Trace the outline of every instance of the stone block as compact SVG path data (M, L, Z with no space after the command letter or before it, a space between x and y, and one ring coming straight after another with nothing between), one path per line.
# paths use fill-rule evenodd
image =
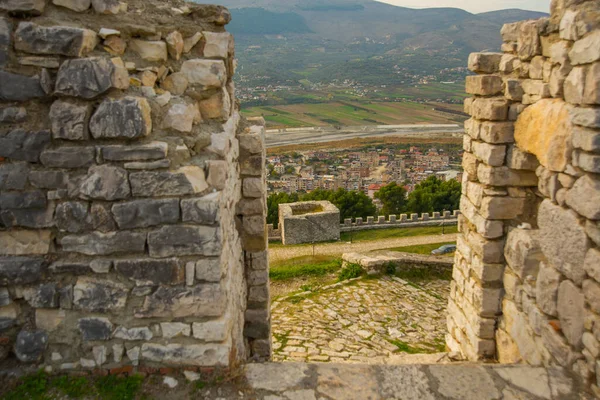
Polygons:
M499 71L499 64L503 55L502 53L471 53L468 60L468 66L469 70L479 73L487 73L491 74Z
M33 187L41 189L66 189L68 180L68 174L62 171L56 171L38 170L29 172L29 181ZM0 188L2 188L2 171L0 167Z
M473 76L466 76L466 93L483 96L491 96L501 94L503 89L503 84L501 76L491 75L477 75Z
M0 10L6 11L12 15L16 15L39 16L44 12L46 0L2 0L0 3Z
M573 45L569 53L569 57L571 64L576 65L592 63L600 60L600 31L596 31L576 41Z
M253 156L245 157L241 160L240 164L241 174L251 176L262 176L264 173L264 158L260 155L255 155Z
M88 255L104 255L121 254L144 253L146 238L146 233L130 232L115 232L107 233L93 232L93 233L82 235L68 235L62 238L60 242L63 251L83 254Z
M146 199L116 204L112 206L112 211L115 220L120 229L134 229L166 224L173 224L179 222L180 211L178 199Z
M123 11L126 11L127 7L127 3L124 3L118 0L91 0L94 11L99 14L109 15L113 15L118 14Z
M42 88L39 76L29 77L4 71L0 71L0 81L4 84L0 86L0 101L19 101L17 102L27 101L32 99L45 97L47 95Z
M95 163L95 147L83 147L67 146L54 149L47 149L43 151L40 156L40 160L43 165L50 168L85 168L89 167Z
M585 171L597 174L600 174L600 155L584 152L576 149L573 153L573 160L572 162L573 166L577 167Z
M291 244L310 243L335 240L339 240L340 234L340 214L338 209L332 203L325 201L319 201L317 202L304 202L285 204L279 204L279 224L282 234L282 240L285 245ZM264 217L260 216L258 222L258 228L264 230Z
M191 333L191 328L190 324L173 322L174 323L160 323L161 330L163 338L169 339L178 337L182 336L185 337L189 337Z
M60 55L75 57L83 57L93 50L97 43L97 37L95 32L91 30L64 26L53 26L49 27L41 26L31 22L20 22L15 33L15 48L20 51L35 54Z
M525 61L530 60L534 57L542 54L542 48L538 30L538 21L526 21L521 23L519 29L519 35L517 51L520 59Z
M118 167L105 165L90 167L87 174L79 184L78 189L79 196L84 199L94 199L110 201L124 199L130 197L131 191L126 170Z
M492 97L490 98L475 98L471 107L471 114L475 119L494 121L503 121L507 119L508 113L508 101L503 97Z
M49 131L30 132L18 129L16 130L0 133L0 157L5 157L13 160L33 162L39 162L40 153L50 144L51 139L51 135ZM2 81L1 76L0 81Z
M64 7L77 12L81 12L85 11L89 9L91 5L91 0L52 0L53 4Z
M36 308L54 308L58 307L58 293L56 283L49 283L34 287L28 287L23 290L23 297L31 307Z
M44 270L45 260L41 258L25 257L0 257L0 285L10 285L31 284L39 281Z
M165 158L168 152L168 144L164 142L156 141L145 144L134 145L132 144L124 145L104 146L100 148L103 159L111 161L129 161L152 160L159 160Z
M506 261L513 271L521 280L525 280L530 276L536 279L540 267L540 263L545 259L537 239L536 231L521 229L512 229L507 236L504 254Z
M507 167L493 167L482 164L480 164L477 169L477 177L481 183L492 186L515 186L520 187L537 186L538 179L535 173L531 171L526 171L514 170Z
M600 62L595 62L594 64L590 65L587 69L585 80L583 97L582 104L591 105L600 105Z
M0 231L0 243L2 243L2 247L0 247L0 254L7 255L44 255L48 253L50 248L50 244L52 236L50 231L42 230L35 231L14 229L9 231ZM4 260L5 262L9 260Z
M492 166L503 166L506 153L506 146L502 145L497 145L474 141L472 145L473 154L479 159L485 163Z
M2 109L0 109L0 123L13 123L22 122L27 119L27 110L23 107L5 107ZM1 60L0 63L1 66Z
M121 310L125 307L129 290L126 286L120 283L108 280L88 277L79 277L74 287L73 298L73 305L75 309L91 312L98 312L105 313L110 311Z
M113 326L111 322L106 318L89 317L91 318L83 318L78 320L78 327L84 341L105 341L110 339L112 334Z
M538 211L538 223L540 230L539 242L542 248L544 254L551 264L577 284L581 284L585 276L585 272L583 266L585 255L590 245L584 227L579 221L577 216L574 212L553 204L550 200L546 199L541 204Z
M246 310L245 314L244 335L249 338L256 339L265 339L269 338L270 334L270 319L268 310Z
M225 310L226 302L226 295L218 284L205 284L192 287L171 287L161 286L151 295L146 297L142 307L134 313L136 318L181 318L192 317L196 318L221 316Z
M75 102L64 100L57 100L51 105L49 116L51 122L53 138L78 141L79 140L87 140L89 137L88 128L88 124L91 108L89 104Z
M474 252L481 256L482 262L491 264L504 262L504 258L503 254L504 248L504 240L488 240L479 234L471 231L466 239Z
M592 248L587 253L584 262L584 269L589 276L593 278L598 282L600 282L600 250Z
M150 197L159 196L173 196L192 195L204 192L209 187L206 182L204 170L196 166L188 166L180 168L176 171L146 171L131 173L129 177L132 188L132 192L134 196Z
M198 107L203 119L215 119L223 121L228 119L231 113L231 99L226 89L223 88L207 99L198 102Z
M558 292L557 312L561 323L561 329L569 344L580 349L584 326L585 300L583 292L569 280L565 280L560 284Z
M233 38L231 34L227 32L219 33L215 32L203 31L202 33L206 42L204 49L204 57L211 58L221 58L225 59L228 58L230 50L233 48Z
M504 42L516 42L519 38L520 28L521 22L515 22L511 23L503 24L501 31L501 35Z
M513 219L522 214L524 210L524 199L520 198L504 197L483 197L480 213L484 218L494 220L508 220Z
M575 108L571 110L572 122L577 125L586 127L591 128L600 128L600 108Z
M20 209L41 208L45 208L47 204L46 197L42 191L27 191L23 192L6 192L0 193L0 209Z
M175 73L171 74L161 82L161 88L168 91L173 95L180 96L184 94L188 86L188 81L186 75L180 72Z
M163 226L161 229L153 231L148 234L149 255L154 258L191 255L216 256L220 254L222 245L218 228L205 226L183 226Z
M225 65L222 60L211 60L193 59L185 61L182 65L180 72L186 76L190 85L200 85L207 89L214 88L220 88L224 86L227 80L227 73Z
M507 79L505 82L505 88L504 95L507 99L515 101L520 101L523 99L524 91L522 85L521 80L515 79Z
M216 192L200 198L184 199L181 201L182 217L183 222L188 222L210 225L214 224L218 221L220 193Z
M143 59L148 61L153 62L167 61L168 55L167 43L160 41L149 41L137 39L129 40L129 48L135 52Z
M53 332L64 322L66 315L65 310L43 309L36 309L35 312L35 322L36 328L49 332Z
M600 313L600 285L593 280L584 280L582 287L584 295L592 311L596 313Z
M196 274L195 275L195 279L199 281L212 282L216 283L220 282L222 276L222 272L221 263L219 259L204 259L196 262L195 267Z
M161 127L164 129L171 129L179 132L186 133L191 132L194 124L199 123L202 119L200 113L196 104L189 104L181 102L172 104L170 106L162 121Z
M18 227L35 228L49 228L54 226L54 221L53 217L54 213L54 205L50 203L46 209L16 209L2 210L0 213L0 218L5 227L10 228Z
M93 229L92 219L89 213L89 206L87 202L62 202L56 208L55 216L56 222L56 227L61 231L73 233L78 233L87 231Z
M600 131L591 129L588 129L578 126L573 128L573 147L586 151L600 153Z
M579 214L591 220L600 220L600 202L597 200L600 195L600 179L594 179L592 175L585 175L576 181L574 185L567 193L566 201L569 206Z
M511 54L503 54L500 60L499 67L499 71L504 73L509 74L518 69L521 63L520 64L519 58ZM516 53L516 48L515 51Z
M141 353L142 359L168 365L180 366L182 365L215 367L216 366L228 366L231 350L229 345L219 344L186 345L178 344L172 344L164 345L149 343L142 344Z
M146 99L138 97L127 97L117 100L107 99L102 102L91 118L89 128L92 135L95 139L113 139L117 138L128 139L140 138L149 135L152 129L151 109Z
M31 331L21 330L17 336L14 348L14 352L19 361L27 363L34 363L40 361L48 345L49 338L47 332L39 330L37 331Z
M227 161L219 160L211 160L207 162L208 172L207 183L213 188L217 190L224 190L228 182L228 171L230 167ZM241 173L244 173L242 164L242 169Z
M131 170L145 170L168 169L172 163L167 158L162 160L145 162L128 162L124 163L124 168Z
M485 142L494 144L501 143L510 143L514 142L514 123L510 122L484 122L481 124L481 128L479 132L479 138Z
M264 196L264 192L265 188L263 180L260 178L244 178L243 181L243 195L246 197L255 198L259 198Z
M117 70L115 66L109 59L103 58L83 58L68 60L62 63L57 75L56 82L55 93L68 96L79 97L87 99L92 99L106 92L111 88L117 85L116 76Z
M535 155L525 152L521 150L516 146L510 146L507 155L507 161L506 165L511 169L520 170L536 171L540 164Z
M545 61L545 57L539 56L535 56L531 61L529 71L529 77L533 80L542 80L543 78L543 70Z
M118 326L113 334L113 338L121 339L127 341L148 341L152 339L153 335L148 327L144 327L126 328L122 326Z
M192 324L193 336L196 339L201 340L205 342L221 342L225 341L228 337L230 333L230 325L228 319L218 320Z
M115 269L118 273L135 282L138 286L149 285L163 285L180 284L183 280L183 271L177 259L163 259L159 260L147 259L137 259L133 260L114 260Z

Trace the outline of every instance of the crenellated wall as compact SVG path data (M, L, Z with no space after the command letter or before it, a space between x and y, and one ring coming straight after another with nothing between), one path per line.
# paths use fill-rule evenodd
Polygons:
M230 367L249 359L268 359L270 355L265 216L264 121L241 119L232 78L235 70L233 37L223 29L230 19L229 11L219 6L188 4L181 1L51 0L0 0L0 358L43 365L55 371L99 368L175 366L209 366Z
M458 241L449 306L447 346L469 360L496 359L503 363L523 362L534 365L559 365L575 372L599 394L600 366L600 2L553 0L551 18L507 24L502 28L502 53L475 53L469 57L469 69L477 74L466 79L466 89L473 97L465 101L465 109L472 117L465 126L463 166L465 170Z

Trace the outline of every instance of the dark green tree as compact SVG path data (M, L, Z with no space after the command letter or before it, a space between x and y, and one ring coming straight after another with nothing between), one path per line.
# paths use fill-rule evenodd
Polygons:
M407 200L407 193L406 189L395 182L394 182L382 187L379 191L375 193L375 198L381 201L382 205L382 209L380 211L380 215L397 215L405 211Z
M275 228L277 228L279 220L278 208L279 204L292 203L299 201L299 196L295 193L289 194L283 192L271 194L267 199L267 224L273 224Z
M344 219L349 218L375 216L377 211L375 206L370 198L362 192L348 191L344 189L339 189L336 191L317 189L303 196L301 200L304 201L318 201L325 200L329 201L337 207L340 211L340 220L342 223Z
M461 194L461 184L455 180L443 181L434 176L431 176L415 187L414 191L409 194L407 205L407 211L414 213L431 213L435 211L441 211L446 210L450 211L459 209L460 198Z

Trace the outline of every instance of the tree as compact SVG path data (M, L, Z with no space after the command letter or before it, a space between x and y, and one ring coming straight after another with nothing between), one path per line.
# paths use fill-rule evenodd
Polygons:
M371 199L362 192L348 191L344 189L339 189L336 191L317 189L303 196L302 197L302 201L320 201L324 200L329 201L337 207L340 211L340 221L343 222L345 218L350 218L374 216L376 215L376 208Z
M278 208L279 204L292 203L299 201L299 196L295 193L289 194L283 192L271 194L267 199L267 224L273 224L276 229L279 221L279 213Z
M381 201L383 206L379 213L382 215L397 215L401 213L405 210L407 202L406 196L407 192L405 188L399 185L395 182L394 182L382 187L379 191L375 193L375 198Z
M435 211L441 211L445 210L450 211L459 209L461 190L461 184L455 180L443 181L434 176L431 176L415 187L414 191L409 194L407 205L407 211L414 213L431 213Z

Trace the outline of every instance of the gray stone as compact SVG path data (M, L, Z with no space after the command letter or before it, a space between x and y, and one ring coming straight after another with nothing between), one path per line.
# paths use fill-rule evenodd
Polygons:
M26 184L29 168L28 164L23 162L17 163L6 163L0 164L0 190L23 190Z
M310 375L309 365L304 363L292 363L286 364L284 369L280 363L252 363L246 365L245 372L245 376L250 386L256 390L266 390L276 392L289 390L291 388L300 386L304 380L309 379Z
M586 151L600 153L600 131L596 130L579 127L574 127L573 132L573 147Z
M153 62L162 62L167 61L168 53L167 44L161 40L151 41L146 40L134 39L129 42L129 48L133 51L137 53L142 59Z
M558 304L557 309L562 331L568 342L577 349L581 346L581 341L584 330L585 302L584 295L581 290L570 281L565 279L560 285L558 293Z
M128 229L141 228L166 224L173 224L178 222L180 213L179 208L179 201L176 199L163 199L153 200L149 199L147 200L138 200L124 203L116 204L112 207L112 212L117 223L120 229Z
M4 332L13 327L17 322L15 318L0 317L0 332Z
M11 46L11 37L12 25L9 20L4 18L0 18L0 66L4 66L8 59L8 52ZM0 122L2 119L0 116ZM1 116L1 109L0 114Z
M2 210L0 213L0 218L5 226L9 228L14 227L41 228L49 228L54 226L54 205L50 203L46 209L38 209L34 210L30 209L20 209Z
M196 262L195 267L196 274L195 275L195 279L199 281L214 282L220 282L222 274L220 259L204 259Z
M0 288L0 307L3 307L8 305L12 303L11 296L6 287L2 287L4 288Z
M76 309L92 312L100 312L104 313L113 310L120 310L124 308L126 303L127 297L129 291L127 287L123 284L108 280L104 280L87 277L79 277L74 287L73 296L73 304Z
M102 341L109 340L111 337L113 326L109 320L105 318L83 318L78 320L78 327L83 337L83 341Z
M161 286L151 296L147 296L142 307L134 313L136 318L181 318L192 317L197 318L221 316L225 310L226 302L226 296L219 284L206 284L193 287L173 287Z
M44 166L52 168L86 168L94 164L95 158L95 147L60 147L56 149L47 149L42 152L40 156L40 160Z
M111 61L105 58L85 58L83 59L74 59L63 62L58 72L55 89L55 93L69 96L80 97L87 99L92 99L108 91L113 85L113 76L115 73L115 66Z
M0 10L8 11L12 15L18 15L39 16L44 12L46 0L0 0Z
M150 256L155 258L176 256L193 255L215 256L220 254L222 246L219 229L215 227L199 226L165 226L158 230L152 231L148 234L148 243Z
M215 88L219 88L224 86L227 80L227 73L225 63L221 60L211 60L193 59L185 61L182 65L180 72L184 74L190 85L201 85L204 89Z
M59 300L60 308L63 309L72 309L73 301L73 285L68 285L60 289L59 294Z
M253 286L248 289L248 309L256 309L265 308L268 306L269 296L269 289L267 285L263 285L259 286ZM264 275L264 273L259 272L260 275ZM264 280L267 280L266 275ZM255 271L254 274L258 274Z
M131 139L143 137L149 135L152 129L151 109L146 99L139 97L127 97L117 100L107 99L102 102L91 118L89 128L92 135L95 139L112 139L116 138Z
M572 122L577 125L586 127L591 128L600 128L600 108L575 108L571 111L572 117Z
M598 282L600 282L600 250L592 248L588 252L585 259L584 264L584 268L587 274Z
M49 116L51 120L53 137L54 139L77 140L86 140L89 138L88 127L88 123L91 110L91 105L83 103L77 103L65 100L57 100L51 105Z
M89 274L91 271L90 267L90 263L85 261L70 261L68 260L64 261L60 260L62 261L57 261L51 264L49 268L49 271L55 274L63 274L76 275L76 276Z
M600 220L600 203L598 200L598 196L600 196L600 179L595 179L590 175L585 175L576 181L573 187L568 191L566 199L567 204L580 215L592 220Z
M494 73L499 71L499 65L503 55L502 53L470 53L468 60L468 66L469 70L479 73Z
M13 123L22 122L26 120L27 116L27 112L25 108L21 107L8 107L0 109L0 123Z
M68 174L62 171L40 170L29 172L29 180L32 186L41 189L66 189L68 180ZM2 186L0 183L0 187Z
M122 3L118 0L91 0L92 5L95 12L99 14L103 14L110 15L118 14L122 9Z
M279 205L279 222L282 233L282 240L284 244L295 244L321 242L335 240L339 240L340 236L340 216L339 209L331 203L327 201L318 201L314 202L302 202ZM258 216L256 231L264 230L265 221L263 216Z
M213 193L201 198L185 199L181 201L182 217L183 222L193 222L203 224L211 225L217 222L219 209L219 200L220 196L219 193Z
M81 12L85 11L89 9L91 5L91 0L52 0L53 4L64 7L77 12Z
M79 194L82 199L96 199L110 201L124 199L130 197L131 191L126 170L121 168L107 165L94 166L89 168L88 173L79 186Z
M100 255L123 254L143 253L146 240L146 233L130 232L126 232L117 232L105 233L94 232L84 235L68 235L61 239L60 243L64 252L73 252L88 255Z
M500 394L495 385L491 375L487 372L482 367L474 366L457 371L450 366L440 365L428 366L430 372L438 382L439 386L438 393L451 399L470 400L490 400L500 398Z
M190 324L184 323L160 323L162 333L162 337L168 339L180 336L184 336L189 337L191 333L191 329Z
M131 145L109 146L102 147L101 150L102 156L104 160L117 161L127 161L150 160L159 160L164 158L167 156L168 146L166 142L155 142L157 141L141 145Z
M15 41L14 45L16 49L27 53L38 54L61 55L75 57L83 57L94 49L97 43L96 33L90 30L64 26L55 26L47 27L38 25L31 22L20 22L15 33Z
M540 266L540 262L544 260L544 257L536 237L535 231L520 229L512 229L507 236L504 253L506 261L514 272L518 275L520 279L525 280L528 276L537 277Z
M182 269L177 259L163 259L159 260L145 259L136 259L134 260L115 260L114 265L117 272L131 280L136 282L137 285L169 285L182 283L183 279Z
M47 204L46 197L42 191L27 191L23 192L2 192L0 195L0 209L22 209L41 208L45 208Z
M591 310L596 313L600 313L600 285L593 280L587 279L589 280L585 280L582 286L583 292L588 304L590 305Z
M538 32L538 21L526 21L520 24L520 28L517 52L521 60L529 60L535 56L542 54L542 50L540 38Z
M34 162L38 162L41 153L49 144L51 140L51 135L49 131L29 132L20 129L8 132L0 133L0 157L4 157L15 160ZM4 82L1 76L0 81Z
M600 31L596 31L575 42L569 54L570 61L573 65L588 64L600 60Z
M32 287L24 289L23 294L24 299L28 302L31 307L38 308L54 308L58 307L58 293L56 283L46 283L48 284L43 284L37 287Z
M206 342L221 342L225 341L230 333L228 331L230 327L228 320L218 320L214 321L210 321L201 323L196 323L196 322L192 324L193 336L196 339L202 340Z
M552 316L557 316L557 303L558 289L561 281L562 275L552 267L542 263L536 282L536 295L537 303L541 310L545 313Z
M265 207L265 203L263 198L259 198L255 199L243 199L238 203L237 208L237 213L244 216L251 215L256 215L263 214Z
M21 362L32 363L40 361L48 345L48 334L44 331L39 330L37 331L28 331L22 330L18 335L14 347L14 353Z
M117 225L112 218L112 214L110 210L110 205L101 203L93 203L90 210L90 214L92 223L94 229L103 232L109 232L113 231L117 229Z
M597 174L600 174L600 154L595 154L589 153L577 150L573 151L573 166L577 167L585 171Z
M550 200L546 199L541 204L538 211L538 224L540 228L539 241L543 252L546 257L554 267L578 284L581 284L585 276L585 272L583 269L583 264L586 252L589 247L589 241L585 232L585 228L579 221L576 214L574 212L553 204Z
M269 311L264 309L258 310L246 310L245 313L244 336L255 339L259 339L268 338L270 334L270 326Z
M148 327L127 328L120 326L114 331L113 338L122 339L128 341L148 341L152 339L153 335Z
M89 204L85 202L76 201L78 202L68 202L60 203L56 208L55 216L56 226L59 230L71 233L81 233L93 229L93 225L89 213Z
M129 162L124 164L124 168L128 169L137 170L147 170L162 169L166 169L170 167L171 164L169 159L162 160L149 162Z
M229 359L231 350L229 345L215 344L190 345L174 344L163 345L151 343L142 344L141 355L143 359L163 364L178 366L182 365L201 366L225 366L229 365Z
M46 94L43 90L38 76L30 77L4 71L0 71L0 82L3 82L0 86L0 101L17 101L22 102L37 98L41 98L46 96Z
M131 173L130 180L132 188L132 192L134 196L150 197L159 196L175 196L190 195L200 193L208 189L205 177L204 170L195 166L181 167L176 171L147 171Z
M21 257L0 257L0 285L8 285L31 284L37 282L41 279L42 271L45 264L45 260L41 258Z

